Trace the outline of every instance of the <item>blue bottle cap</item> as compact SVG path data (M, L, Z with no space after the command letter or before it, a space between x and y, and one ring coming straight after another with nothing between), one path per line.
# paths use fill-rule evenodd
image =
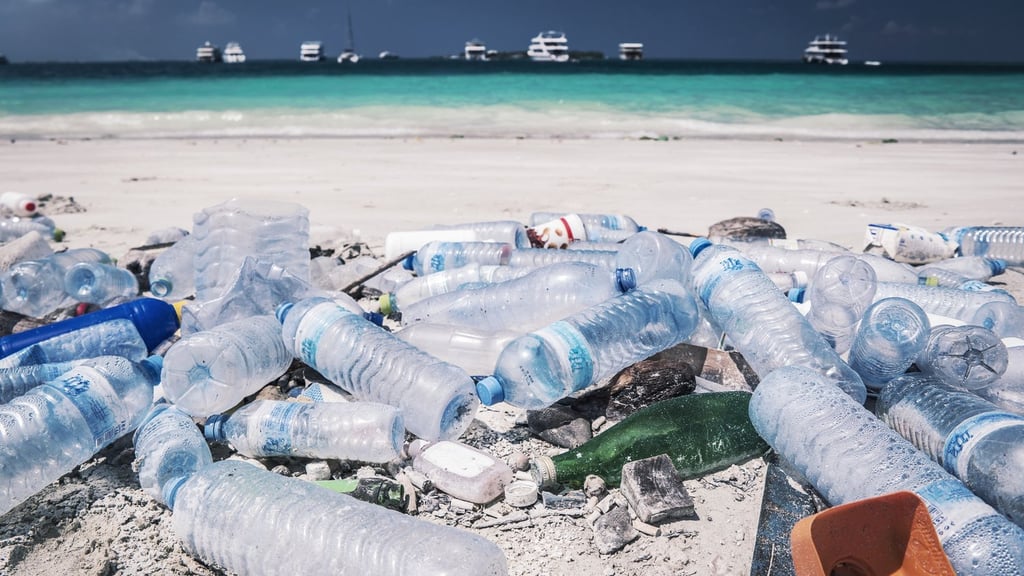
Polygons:
M706 238L702 237L699 237L692 241L689 247L692 256L695 257L699 255L702 251L712 245L712 242Z
M364 312L363 316L364 318L377 326L383 326L384 315L374 312Z
M142 360L141 363L142 365L147 366L155 372L156 376L156 380L159 380L160 375L162 371L163 363L163 357L156 355L152 355Z
M994 276L1002 274L1006 271L1007 265L1005 260L999 259L986 259L989 265L992 270Z
M622 292L627 292L635 288L637 284L635 270L632 268L617 268L615 272L617 287Z
M166 482L162 489L163 500L170 509L173 510L177 492L187 479L189 477L176 477Z
M288 313L295 304L291 302L283 302L276 308L275 315L279 322L283 323Z
M788 297L791 302L800 303L804 302L805 288L794 288L788 291Z
M503 388L499 380L492 375L482 379L476 383L477 394L482 404L489 406L496 404L503 401L505 396Z
M638 232L646 231L649 229L645 226L639 225L637 226Z
M402 265L405 270L410 270L410 271L414 270L414 260L416 253L414 252L408 256L404 259Z
M207 418L203 427L206 439L211 441L218 442L223 440L223 435L222 424L225 416L221 414L215 414L207 417Z

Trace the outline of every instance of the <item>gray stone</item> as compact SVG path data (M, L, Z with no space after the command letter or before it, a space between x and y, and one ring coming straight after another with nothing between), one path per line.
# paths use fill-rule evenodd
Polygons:
M694 502L686 490L681 477L668 456L663 454L658 456L626 463L623 467L620 489L622 494L642 522L655 524L668 520L691 516L694 512Z
M603 554L609 554L619 551L627 544L638 538L639 534L632 524L628 509L624 507L614 507L608 513L601 515L593 525L594 537L594 543L599 552Z
M577 447L593 437L593 433L590 421L585 418L570 407L562 404L557 404L540 410L531 411L527 412L527 425L532 432L542 439L557 446L570 449Z
M541 499L545 508L558 509L580 509L586 506L588 500L586 495L582 491L574 490L561 494L556 494L546 491L541 492Z

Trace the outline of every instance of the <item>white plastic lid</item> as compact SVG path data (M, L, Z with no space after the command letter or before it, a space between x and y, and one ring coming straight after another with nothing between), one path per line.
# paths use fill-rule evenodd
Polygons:
M538 485L534 482L529 480L516 480L507 485L504 490L505 502L514 507L520 508L532 506L537 500L539 493Z

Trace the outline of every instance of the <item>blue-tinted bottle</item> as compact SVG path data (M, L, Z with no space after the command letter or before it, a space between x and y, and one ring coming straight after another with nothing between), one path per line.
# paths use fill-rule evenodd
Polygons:
M890 380L899 376L909 369L926 345L931 331L930 322L922 309L911 301L900 298L885 298L872 304L864 314L857 329L849 354L849 365L861 376L868 389L877 390Z

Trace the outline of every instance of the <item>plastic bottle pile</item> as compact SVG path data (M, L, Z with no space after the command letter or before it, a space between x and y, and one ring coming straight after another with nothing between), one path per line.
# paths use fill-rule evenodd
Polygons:
M477 505L515 495L516 506L533 506L539 487L561 484L577 487L592 473L614 486L626 461L667 454L684 478L693 478L776 449L833 505L910 489L927 502L945 551L959 574L1024 573L1024 537L1019 479L1024 468L1024 352L1020 308L1011 294L988 283L1011 266L1024 265L1024 243L1018 229L959 228L913 248L913 267L898 253L857 253L832 244L807 241L783 248L755 239L678 239L646 229L623 215L536 213L526 225L512 221L478 222L396 233L386 240L387 256L415 273L393 276L390 291L355 301L312 270L308 249L309 212L301 205L233 200L197 212L192 230L158 256L149 269L150 296L140 298L137 278L97 249L23 257L0 276L5 309L42 317L76 299L102 309L0 339L0 451L13 463L0 469L0 513L4 513L112 442L134 431L140 486L172 512L175 531L191 555L235 572L362 574L506 574L506 558L495 544L466 531L437 525L299 480L234 461L214 461L208 444L225 443L249 459L281 457L375 463L425 478L452 497ZM529 471L459 442L483 404L537 410L598 385L624 368L683 342L738 350L762 380L753 393L711 392L657 402L614 424L568 454L534 457ZM252 397L275 382L290 389L288 400ZM328 382L296 379L308 367ZM885 246L892 228L871 232ZM701 435L678 428L700 420ZM511 491L532 482L533 492Z

